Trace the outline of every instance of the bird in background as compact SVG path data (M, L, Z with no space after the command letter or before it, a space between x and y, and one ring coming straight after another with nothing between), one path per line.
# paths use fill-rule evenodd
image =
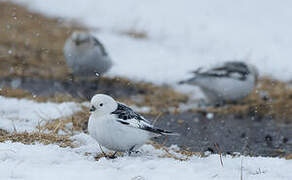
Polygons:
M180 81L179 84L188 84L198 86L203 92L208 99L209 103L217 105L221 105L227 102L231 102L235 103L241 100L250 94L255 87L259 76L257 68L255 66L239 61L229 61L222 63L218 64L210 68L204 68L200 67L195 71L193 71L194 77L184 81Z
M85 79L96 78L96 75L102 75L108 71L112 67L113 63L111 59L105 49L102 43L94 36L87 32L75 31L66 41L63 50L67 65L72 69L73 77L83 80Z
M116 152L111 157L114 157L117 152L128 152L129 155L140 147L144 144L151 138L163 135L179 135L173 132L157 128L152 125L149 121L139 114L135 112L129 107L124 104L120 103L116 101L111 97L107 95L103 94L96 94L91 100L90 116L88 124L88 129L90 136L94 138L99 144L107 148Z

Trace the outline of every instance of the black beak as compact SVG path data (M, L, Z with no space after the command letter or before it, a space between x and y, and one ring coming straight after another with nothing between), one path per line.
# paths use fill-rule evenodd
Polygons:
M96 110L95 106L91 106L90 110L88 111L92 112Z

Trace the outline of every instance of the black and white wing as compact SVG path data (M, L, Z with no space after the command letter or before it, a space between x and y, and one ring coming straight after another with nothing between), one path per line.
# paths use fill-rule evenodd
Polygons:
M108 56L108 55L103 45L97 38L93 36L92 39L93 37L94 46L98 47L100 50L103 56Z
M156 128L151 125L149 121L139 114L135 112L129 107L123 104L119 103L118 102L118 106L116 110L111 113L112 114L116 115L117 119L116 121L122 124L127 126L144 130L157 134L173 134L173 133L168 131Z
M227 62L219 66L217 66L207 70L202 70L204 69L200 68L192 73L202 76L217 77L224 77L231 78L244 81L245 79L246 81L247 76L250 72L247 65L245 63L241 62L233 61L235 62L232 61L228 62Z

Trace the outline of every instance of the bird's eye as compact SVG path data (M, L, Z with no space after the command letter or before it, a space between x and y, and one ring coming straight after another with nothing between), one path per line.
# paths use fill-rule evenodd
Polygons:
M103 105L103 103L99 104L100 107L104 106Z

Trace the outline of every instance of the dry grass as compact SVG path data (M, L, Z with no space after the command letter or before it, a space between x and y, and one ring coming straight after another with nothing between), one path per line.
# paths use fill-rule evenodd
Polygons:
M2 129L0 129L0 137L8 134L8 132Z
M190 157L195 156L201 157L205 157L205 155L203 153L199 152L194 152L183 150L178 150L174 152L182 155L185 157L180 157L175 154L170 152L169 148L165 147L165 146L153 141L150 141L149 144L150 144L156 149L162 150L166 153L160 156L162 158L172 158L176 160L183 161L189 160Z
M8 134L1 136L0 137L0 142L10 141L15 142L20 142L24 144L30 144L41 143L45 145L52 144L56 144L60 146L61 147L74 147L71 140L70 141L69 136L64 136L51 133L52 134L36 133L31 133L23 132L25 133L20 133Z
M31 93L31 92L21 89L16 89L5 87L0 89L0 94L1 96L19 98L24 98L33 100L39 102L47 102L47 101L60 103L65 102L71 101L76 102L81 102L82 99L73 98L70 94L56 93L55 95L51 96L36 96Z
M257 117L271 117L277 120L277 121L289 123L292 122L292 89L288 87L286 83L268 78L264 78L259 81L258 87L244 100L238 104L221 107L213 108L208 108L207 111L219 114L227 115L230 114L234 114L242 116ZM265 93L268 95L263 97L261 93ZM200 109L196 109L193 111L203 111Z
M0 76L5 77L17 76L20 77L35 77L59 79L64 79L68 74L68 69L65 64L62 51L65 40L70 35L73 30L79 30L84 28L76 27L66 27L60 19L50 19L36 13L29 12L26 8L7 2L0 2L0 26L2 27L0 30Z
M148 39L149 37L146 31L144 30L138 30L135 28L134 28L127 30L119 32L121 33L119 34L124 35L128 36L132 38L139 39Z
M284 159L288 160L292 160L292 154L290 154L284 157L286 158Z
M73 134L73 132L81 132L86 130L87 128L87 124L89 117L89 109L84 107L83 106L83 111L78 112L69 117L64 118L60 118L56 120L48 122L43 126L41 127L39 127L39 131L42 132L45 130L49 130L48 131L53 133L57 133L60 131L62 131L68 134ZM70 123L72 124L72 128L68 129L67 125L69 124Z

